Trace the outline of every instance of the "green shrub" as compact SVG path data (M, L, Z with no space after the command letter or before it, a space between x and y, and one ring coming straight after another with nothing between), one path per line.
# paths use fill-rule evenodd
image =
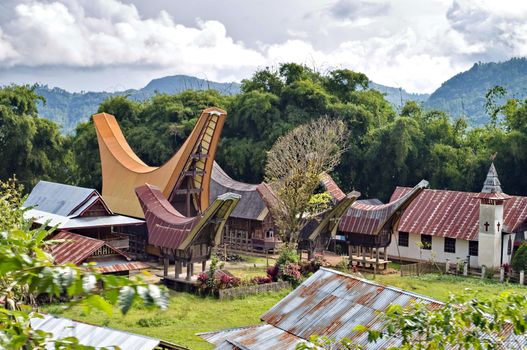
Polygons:
M170 319L158 317L159 316L153 316L155 317L147 318L142 318L140 319L136 322L138 326L146 328L150 328L154 327L165 326L169 325L173 322Z
M518 272L524 270L522 271L527 271L527 244L523 243L518 249L514 255L512 261L512 266L514 270Z
M277 260L277 265L281 266L285 265L289 263L298 264L300 259L298 254L296 250L292 248L285 246L281 249L279 256Z

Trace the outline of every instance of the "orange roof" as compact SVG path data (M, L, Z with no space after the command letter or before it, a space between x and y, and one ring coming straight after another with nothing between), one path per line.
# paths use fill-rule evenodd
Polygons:
M226 112L217 108L208 108L203 111L190 135L180 149L163 165L159 167L152 167L145 164L133 151L127 142L114 116L104 113L100 113L93 116L98 140L101 163L103 182L102 194L105 201L114 212L135 217L143 218L143 213L134 192L135 188L148 183L158 186L165 197L169 198L184 176L192 160L196 170L191 180L193 188L198 189L199 193L194 194L198 211L204 211L209 205L209 190L210 178L218 141L226 118Z

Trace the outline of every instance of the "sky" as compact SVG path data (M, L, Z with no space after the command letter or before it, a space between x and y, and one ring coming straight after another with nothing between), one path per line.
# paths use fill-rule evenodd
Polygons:
M298 62L322 72L338 68L346 68L365 73L372 81L389 86L401 87L410 92L430 93L455 74L468 69L476 62L504 61L512 57L527 56L527 1L519 0L191 0L0 0L0 85L11 83L38 83L61 87L71 91L113 91L143 87L152 79L169 75L184 74L221 82L240 81L251 76L255 70L267 67L276 67L282 62Z

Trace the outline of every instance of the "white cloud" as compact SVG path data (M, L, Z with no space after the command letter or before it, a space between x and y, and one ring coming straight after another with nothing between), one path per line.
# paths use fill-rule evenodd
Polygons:
M425 3L421 0L401 0L397 2L333 0L319 6L300 1L295 3L295 11L287 22L279 7L272 12L267 4L244 4L255 7L250 11L244 7L245 16L265 16L268 27L259 27L261 34L268 29L283 35L272 42L261 42L257 39L234 40L244 36L229 31L235 24L227 19L219 20L222 11L232 12L237 3L214 8L219 16L199 20L199 6L195 17L185 25L177 22L164 1L146 17L133 3L118 0L8 0L9 17L0 15L0 69L31 67L37 72L47 67L70 67L87 71L122 72L128 70L144 79L150 74L151 78L164 74L188 74L215 80L240 80L249 76L255 69L288 61L304 63L322 70L330 68L349 68L364 72L375 82L404 88L416 92L431 92L452 75L469 67L475 61L497 60L527 54L527 4L503 0L498 3L491 0L430 0ZM104 86L115 84L110 76Z

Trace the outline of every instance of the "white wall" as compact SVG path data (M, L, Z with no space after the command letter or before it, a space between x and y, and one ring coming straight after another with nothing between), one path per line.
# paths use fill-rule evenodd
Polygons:
M416 234L409 233L409 247L397 246L398 239L398 233L392 237L392 241L388 248L388 253L391 260L397 261L400 252L400 255L403 260L413 261L417 261L420 259L428 261L432 258L435 262L445 263L447 258L451 262L456 262L457 259L464 260L467 258L469 250L469 241L456 239L456 253L448 253L444 252L444 238L442 237L432 236L432 245L431 250L427 250L423 249L421 259L419 247L416 243L421 243L421 236ZM470 256L470 266L474 267L478 267L478 257Z

